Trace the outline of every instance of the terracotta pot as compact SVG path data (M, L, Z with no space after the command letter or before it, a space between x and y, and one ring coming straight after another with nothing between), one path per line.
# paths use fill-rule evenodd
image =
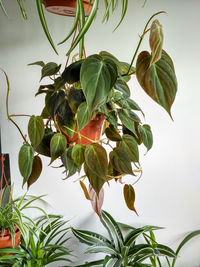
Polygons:
M75 16L76 2L76 0L42 0L42 2L44 5L47 11L56 14L66 16ZM92 4L89 5L89 0L83 0L84 7L85 11L85 16L88 16L91 10L92 6Z
M3 239L2 237L2 233L0 230L0 248L5 248L12 247L13 243L12 245L12 238L10 233L9 230L5 230L4 233ZM15 227L15 242L14 246L15 248L19 246L21 233L17 227Z
M92 140L96 141L100 139L102 128L104 122L106 117L103 115L98 115L91 119L91 120L80 132L80 134ZM89 145L93 142L83 137L78 138L78 134L75 133L73 137L74 138L71 138L67 137L67 139L68 143L75 142L77 143L75 144Z

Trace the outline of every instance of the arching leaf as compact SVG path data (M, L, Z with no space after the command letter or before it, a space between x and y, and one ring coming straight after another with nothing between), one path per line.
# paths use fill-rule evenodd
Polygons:
M144 125L140 125L138 126L138 130L142 140L143 143L146 147L148 152L149 149L150 150L153 144L153 136L151 131L151 127L149 125L145 124Z

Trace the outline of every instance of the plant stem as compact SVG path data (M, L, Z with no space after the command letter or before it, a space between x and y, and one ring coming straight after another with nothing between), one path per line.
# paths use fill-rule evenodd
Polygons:
M31 115L23 114L12 114L8 116L13 117L20 117L24 116L27 117L31 117Z
M140 37L140 40L137 47L132 59L132 60L126 75L129 75L129 73L131 69L137 54L143 39L145 35L148 31L147 28L150 22L153 18L159 14L163 13L167 13L165 11L161 11L159 12L158 12L152 15L146 24L142 34Z
M9 120L15 125L19 132L25 142L26 144L27 142L27 141L24 136L20 128L17 124L11 117L9 114L9 110L8 105L9 99L10 85L8 77L5 71L1 70L4 72L6 79L7 84L7 88L6 103L6 111L8 120Z

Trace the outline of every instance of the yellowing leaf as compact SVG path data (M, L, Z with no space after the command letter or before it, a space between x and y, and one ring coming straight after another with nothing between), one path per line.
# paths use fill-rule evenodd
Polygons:
M130 185L125 184L124 187L124 197L126 204L129 209L133 211L138 215L134 205L135 203L135 192L133 187L131 186L133 185L128 184Z
M82 189L87 200L91 200L87 189L85 185L82 181L80 181L80 185Z

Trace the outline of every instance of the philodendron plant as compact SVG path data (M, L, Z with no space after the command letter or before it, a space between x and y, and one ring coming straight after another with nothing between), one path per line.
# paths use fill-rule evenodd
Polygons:
M101 220L108 233L109 238L106 237L94 232L83 230L72 229L73 234L79 239L79 241L88 245L89 245L85 252L86 253L103 253L107 255L100 260L86 263L76 267L87 267L92 266L105 267L128 267L132 266L136 267L149 266L162 266L159 258L164 257L167 262L170 263L170 258L173 259L176 257L176 253L170 248L162 244L157 243L154 233L155 230L162 229L161 227L153 226L149 226L149 225L137 228L119 223L117 223L114 219L109 213L105 211L101 211ZM124 233L122 230L126 229L127 230L124 235Z
M171 118L171 107L174 101L177 89L177 82L173 63L169 55L162 49L163 39L162 27L158 20L154 20L150 28L148 28L150 22L153 17L162 12L158 12L151 17L145 27L134 55L131 64L122 62L108 52L102 52L74 62L60 73L61 65L51 62L46 64L42 61L36 62L29 65L38 65L42 67L41 78L48 77L52 83L41 85L35 95L44 94L45 98L44 107L40 115L31 115L28 125L28 132L29 140L26 139L8 111L9 82L7 77L8 90L7 97L7 111L8 117L18 128L25 142L19 151L19 169L24 179L23 184L27 183L28 187L38 179L42 170L42 161L40 155L50 157L50 166L56 159L61 158L61 164L65 169L65 178L68 178L78 172L83 168L85 173L80 179L80 183L87 198L91 200L95 210L99 214L103 198L103 185L113 180L121 180L126 175L133 175L135 183L135 176L141 176L142 170L140 164L138 146L142 144L149 150L153 143L151 128L148 124L143 124L138 114L145 116L138 104L130 98L131 92L127 83L132 75L136 75L138 81L145 92L168 112ZM135 196L134 187L130 184L124 184L124 198L129 209L136 211L134 206ZM151 33L149 38L151 53L144 51L138 55L135 68L133 64L142 41L147 32ZM102 134L98 134L91 137L86 134L92 130L91 124L95 121L104 122ZM90 185L88 192L84 183L86 177ZM109 154L105 148L109 147Z

